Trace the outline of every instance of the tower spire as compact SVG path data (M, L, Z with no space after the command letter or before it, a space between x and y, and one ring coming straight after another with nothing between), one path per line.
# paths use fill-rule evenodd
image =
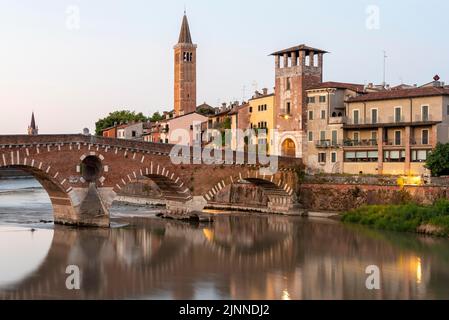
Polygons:
M196 103L196 52L197 46L193 44L186 12L184 12L178 43L174 47L175 66L174 85L174 105L175 115L179 116L190 113L195 112L197 106Z
M184 14L181 27L178 43L179 44L192 44L192 40L190 30L188 21L186 13L186 11L184 11Z
M31 122L28 128L28 135L37 135L38 133L38 128L37 128L34 114L34 110L32 113L31 120Z

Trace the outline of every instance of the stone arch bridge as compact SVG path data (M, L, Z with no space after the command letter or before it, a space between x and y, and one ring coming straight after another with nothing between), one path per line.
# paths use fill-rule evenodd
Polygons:
M158 185L166 202L167 209L171 214L186 215L201 211L225 186L240 182L251 183L261 188L267 194L269 211L275 213L285 213L291 210L297 202L298 182L298 170L302 165L301 159L278 157L278 170L270 174L262 174L260 170L263 166L258 163L248 164L248 155L245 156L245 164L236 164L234 152L232 164L226 164L222 161L218 161L211 165L201 164L193 164L193 154L190 164L174 164L170 156L173 146L169 145L82 135L40 135L38 136L0 136L0 167L15 168L22 169L35 177L47 192L52 203L55 223L72 225L105 227L109 226L109 209L120 190L137 179L144 177L150 178Z

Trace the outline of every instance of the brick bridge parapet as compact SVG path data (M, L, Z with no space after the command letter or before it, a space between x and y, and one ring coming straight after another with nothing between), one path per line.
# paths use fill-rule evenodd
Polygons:
M190 160L182 164L174 164L170 155L174 145L152 143L130 140L124 140L82 135L40 135L36 136L12 135L0 137L0 167L19 168L32 174L42 185L48 193L53 206L55 223L94 226L109 226L109 209L117 193L123 188L137 179L145 177L152 179L160 188L169 212L183 215L202 210L207 203L227 185L242 181L259 185L268 192L272 207L282 211L282 204L287 211L295 201L298 190L298 170L302 165L302 159L277 157L277 172L267 173L259 169L268 167L259 163L248 164L250 155L246 154L243 163L236 163L238 153L232 152L233 163L218 161L210 165L204 164L194 164L194 152L191 147ZM221 150L214 150L211 154L218 153L226 153Z

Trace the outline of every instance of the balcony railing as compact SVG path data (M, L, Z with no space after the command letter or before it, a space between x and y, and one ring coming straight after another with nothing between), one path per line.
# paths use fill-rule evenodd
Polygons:
M378 141L375 139L371 139L355 140L351 140L349 139L344 141L344 146L347 147L365 147L378 146Z
M428 114L428 115L423 114L421 115L415 115L413 120L415 121L413 122L427 122L434 121L434 117L432 115Z
M341 141L339 144L339 141L325 140L319 140L315 142L315 146L318 148L338 148L342 146Z
M394 139L390 140L384 140L383 145L386 146L404 146L405 144L405 140L403 139Z
M431 145L430 140L431 139L411 139L411 145L418 146L429 146Z
M347 122L347 117L341 116L343 117L330 117L329 120L329 124L346 124Z

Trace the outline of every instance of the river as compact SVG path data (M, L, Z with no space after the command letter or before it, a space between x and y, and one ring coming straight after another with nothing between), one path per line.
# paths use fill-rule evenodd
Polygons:
M0 299L272 299L279 300L302 299L449 299L449 240L415 235L376 231L360 227L344 225L332 220L220 212L213 224L190 224L182 222L164 220L154 217L158 209L114 206L111 217L115 227L111 229L79 229L52 225L52 209L47 194L36 181L27 179L0 181ZM365 269L372 265L378 266L380 271L380 290L367 290ZM66 284L71 272L66 273L68 266L76 266L80 272L80 290L69 290Z

